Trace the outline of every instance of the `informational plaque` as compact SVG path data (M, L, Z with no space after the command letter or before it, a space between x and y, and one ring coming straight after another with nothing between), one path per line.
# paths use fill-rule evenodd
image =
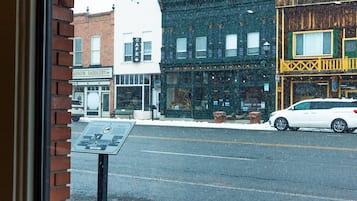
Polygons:
M113 155L118 153L135 124L135 121L122 121L118 122L114 121L91 121L86 127L75 143L73 147L72 151L77 152L81 152L99 154L109 154Z

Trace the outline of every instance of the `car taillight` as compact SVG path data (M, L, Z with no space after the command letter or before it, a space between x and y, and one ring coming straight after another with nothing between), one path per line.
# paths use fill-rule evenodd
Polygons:
M354 109L353 112L356 113L357 113L357 109Z

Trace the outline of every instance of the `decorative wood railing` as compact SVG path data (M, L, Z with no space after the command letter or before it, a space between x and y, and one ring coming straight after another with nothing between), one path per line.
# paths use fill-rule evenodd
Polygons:
M280 73L301 72L314 73L319 72L317 73L324 72L324 73L331 72L341 72L356 71L357 73L357 58L340 58L338 59L328 59L306 60L281 60L280 67Z

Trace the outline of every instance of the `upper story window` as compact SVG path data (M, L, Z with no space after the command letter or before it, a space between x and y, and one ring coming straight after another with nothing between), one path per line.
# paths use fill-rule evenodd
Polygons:
M177 38L176 41L176 58L179 59L186 59L187 57L187 38Z
M201 37L196 37L196 58L206 58L207 56L207 37L205 36Z
M92 36L91 39L91 65L99 65L100 63L100 36L96 35L97 36Z
M132 42L127 42L129 43L124 43L124 60L125 62L129 62L132 61L133 55L133 49Z
M303 57L328 56L332 56L332 31L328 31L326 32L314 32L294 33L294 56L299 57Z
M153 36L152 31L145 31L143 32L142 33L143 49L143 61L151 61L152 59L152 46Z
M123 40L124 40L123 42L124 62L129 62L133 61L133 41L132 34L130 33L124 33L123 36Z
M247 34L247 55L259 55L260 42L260 36L259 32L252 32Z
M82 56L83 52L82 47L82 38L78 37L77 37L75 38L74 39L74 45L73 49L74 51L73 56L74 64L72 65L77 66L82 66Z
M228 34L230 35L226 35L226 47L225 56L228 57L232 57L237 56L237 34Z
M146 61L151 61L152 59L152 42L150 41L144 41L143 44L144 49L143 50L143 60Z

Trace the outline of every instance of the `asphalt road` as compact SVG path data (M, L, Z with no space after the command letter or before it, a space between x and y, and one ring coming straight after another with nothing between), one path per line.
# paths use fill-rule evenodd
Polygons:
M357 200L357 134L340 135L326 132L298 132L257 131L226 129L190 128L146 126L135 126L118 155L109 155L108 201L212 201L279 201L308 201L321 200L336 201ZM71 157L71 200L82 201L97 200L97 177L98 155L72 152ZM77 138L87 123L72 123L72 129L73 143Z

